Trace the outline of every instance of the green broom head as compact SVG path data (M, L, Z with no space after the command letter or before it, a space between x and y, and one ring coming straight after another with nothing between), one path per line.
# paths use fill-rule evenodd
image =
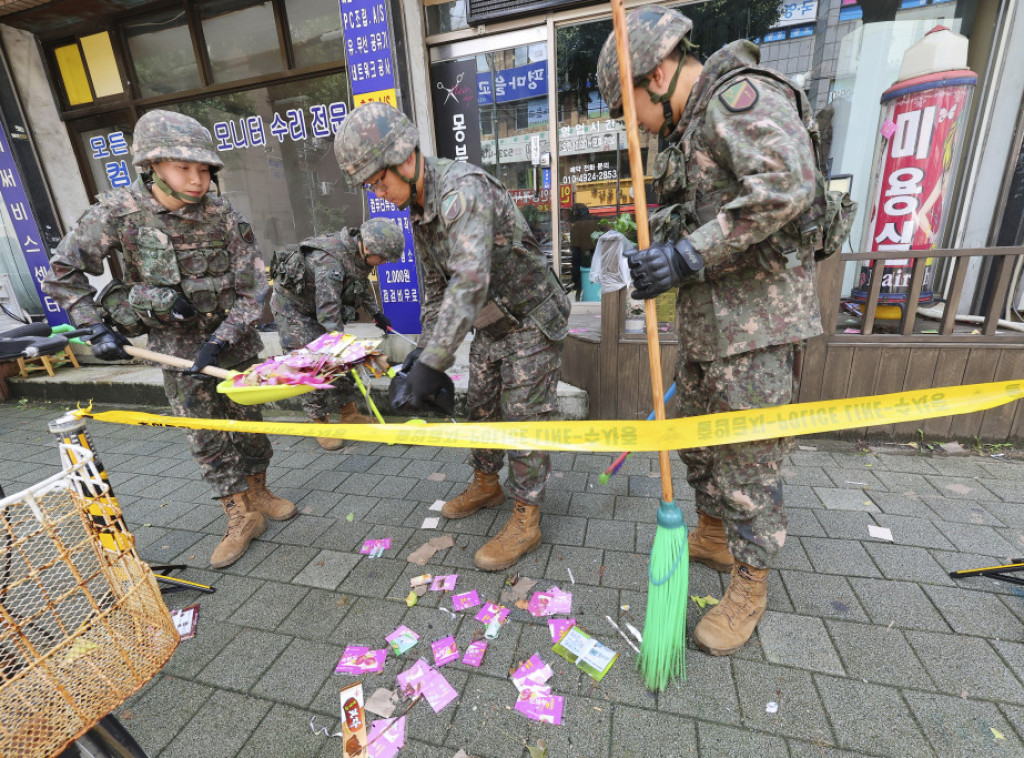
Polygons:
M649 583L646 614L638 665L642 672L648 689L654 692L661 692L671 680L685 679L684 645L688 588L688 554L687 533L682 513L675 503L662 501L657 513L657 527L649 564Z

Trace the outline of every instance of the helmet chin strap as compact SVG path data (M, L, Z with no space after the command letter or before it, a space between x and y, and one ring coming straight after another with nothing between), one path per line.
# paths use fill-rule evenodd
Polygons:
M157 187L165 194L188 204L196 204L202 201L206 194L197 198L193 196L173 190L160 176L153 166L150 164L149 173L152 183ZM216 180L216 173L214 170L211 174L211 179L217 186L219 196L220 193L219 183Z
M661 102L665 119L659 131L659 136L666 139L676 126L674 119L670 100L675 90L685 59L685 52L679 59L676 69L665 93L659 94L650 91L650 79L646 77L641 82L648 94L652 103L657 104Z
M403 176L397 171L393 172L410 185L410 194L406 202L398 206L399 210L406 210L416 195L417 189L417 185L420 175L420 153L418 145L414 151L414 162L415 168L413 177L411 179Z

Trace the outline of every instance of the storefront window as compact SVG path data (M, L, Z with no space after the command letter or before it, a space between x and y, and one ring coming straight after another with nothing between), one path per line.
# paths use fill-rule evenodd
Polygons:
M427 34L432 35L464 29L469 27L467 14L468 10L466 0L453 0L449 2L434 0L424 0Z
M348 89L345 75L340 73L314 79L259 88L165 107L190 115L210 129L224 166L219 178L220 190L252 225L267 261L275 248L294 244L306 237L361 224L363 209L362 192L350 191L342 176L333 152L333 137L347 113Z
M193 48L185 11L175 9L124 23L124 28L129 50L134 64L135 73L141 97L149 97L194 89L201 87L201 79Z
M286 7L296 67L301 67L345 59L344 43L338 0L287 0Z
M133 133L126 113L121 117L114 115L102 118L103 125L84 129L78 132L78 136L82 150L87 157L87 163L94 185L100 193L118 187L127 187L135 180L137 173L132 163L130 150L132 142Z
M238 0L217 0L201 5L202 26L214 82L228 82L282 71L284 66L272 2L266 2L255 4L243 3Z

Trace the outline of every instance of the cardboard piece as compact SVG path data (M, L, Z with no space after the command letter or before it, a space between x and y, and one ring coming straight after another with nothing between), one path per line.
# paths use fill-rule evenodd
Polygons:
M449 535L442 535L433 538L419 547L408 556L407 561L419 565L425 565L433 556L437 551L455 546L455 540Z

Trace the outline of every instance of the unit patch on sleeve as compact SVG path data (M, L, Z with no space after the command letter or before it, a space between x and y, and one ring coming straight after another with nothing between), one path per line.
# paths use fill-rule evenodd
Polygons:
M250 224L244 221L242 221L237 223L237 230L240 237L246 242L250 244L255 243L255 237Z
M463 212L465 205L461 192L456 191L450 193L443 198L441 202L441 213L446 222L451 223L457 220Z
M759 92L753 83L748 78L743 77L718 95L719 99L726 109L735 113L746 111L755 105L759 98Z

